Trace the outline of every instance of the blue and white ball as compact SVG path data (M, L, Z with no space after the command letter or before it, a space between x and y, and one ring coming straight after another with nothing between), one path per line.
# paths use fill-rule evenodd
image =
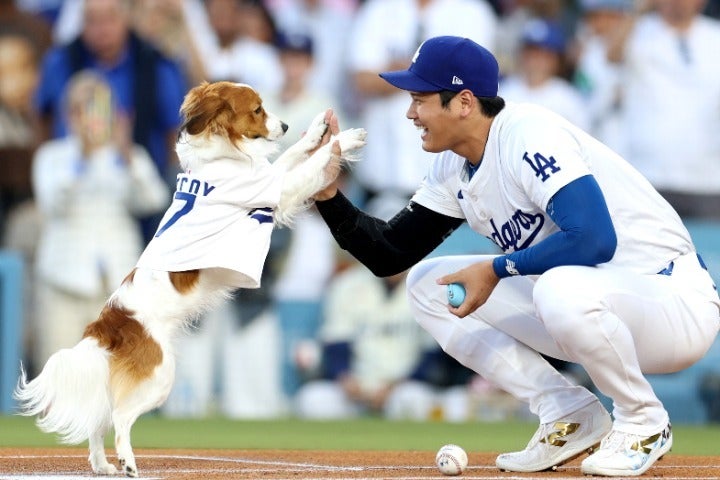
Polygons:
M447 285L447 295L448 303L452 306L457 308L464 302L466 294L464 287L460 284L456 283L451 284Z

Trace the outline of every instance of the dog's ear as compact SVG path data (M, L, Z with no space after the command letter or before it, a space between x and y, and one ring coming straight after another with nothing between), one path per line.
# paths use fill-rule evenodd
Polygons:
M180 111L184 118L184 122L180 128L180 132L185 131L192 135L197 135L203 132L209 132L214 130L211 125L212 121L218 116L221 111L228 108L227 102L220 94L216 85L203 81L201 84L191 89L186 96L181 107Z

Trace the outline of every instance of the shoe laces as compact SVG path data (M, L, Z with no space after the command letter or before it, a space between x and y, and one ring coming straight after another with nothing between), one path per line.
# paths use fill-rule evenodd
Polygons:
M630 450L644 454L650 454L653 448L663 434L663 432L647 437L642 437L638 435L621 432L613 430L602 442L601 449L608 450L615 452L627 452Z
M639 441L640 437L613 430L612 430L608 436L601 441L601 449L616 452L620 452L627 449L628 444L632 443L633 437Z

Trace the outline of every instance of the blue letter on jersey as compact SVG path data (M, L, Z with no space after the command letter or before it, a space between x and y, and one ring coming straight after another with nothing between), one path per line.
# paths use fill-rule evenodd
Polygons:
M488 237L506 253L521 250L529 247L542 228L545 222L544 214L538 213L525 213L518 209L512 217L498 227L493 217L489 220L494 232Z
M542 182L546 181L550 176L552 174L560 171L560 167L555 166L556 160L551 155L548 159L539 153L535 153L532 160L529 156L527 152L524 152L523 161L527 162L534 171L536 176L540 178ZM549 169L549 173L545 171Z
M176 209L175 213L162 225L157 230L155 237L158 237L174 224L182 217L188 214L193 209L197 195L206 196L214 190L215 186L211 185L206 182L191 178L186 174L178 174L173 205L181 207Z

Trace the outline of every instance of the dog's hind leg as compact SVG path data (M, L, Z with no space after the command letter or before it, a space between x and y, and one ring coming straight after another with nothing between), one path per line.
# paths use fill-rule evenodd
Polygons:
M112 413L112 419L115 431L115 445L119 464L122 470L128 477L138 477L138 471L133 451L131 445L131 429L136 420L145 413L160 406L167 399L174 379L174 361L171 354L165 356L166 361L154 372L152 376L141 383L123 399L117 402Z
M89 459L93 472L100 475L114 475L118 472L116 467L108 462L105 452L104 445L104 438L109 428L105 427L89 435L89 450L90 452Z
M138 477L138 472L134 454L131 444L130 432L133 425L139 416L147 410L140 411L129 409L125 411L114 410L113 414L113 420L115 431L115 446L121 471L130 477Z

